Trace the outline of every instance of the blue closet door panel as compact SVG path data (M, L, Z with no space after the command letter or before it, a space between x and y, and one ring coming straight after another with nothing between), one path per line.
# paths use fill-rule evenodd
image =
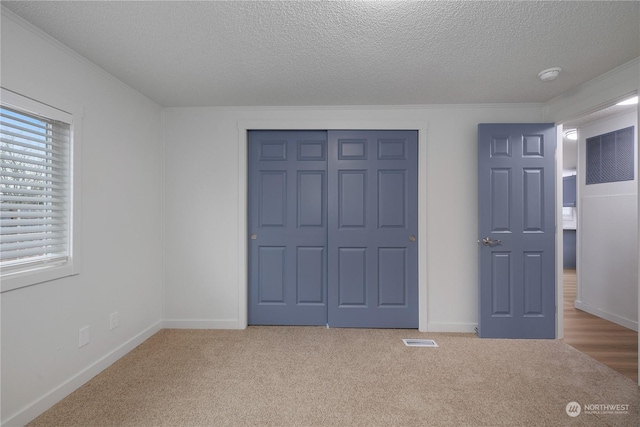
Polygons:
M339 206L338 210L339 216L339 228L362 228L366 226L366 210L367 186L368 182L367 177L367 171L357 170L349 170L345 171L338 171L338 183L337 194L339 202Z
M259 292L258 304L285 304L285 274L286 264L285 260L286 254L286 247L261 247L259 250Z
M269 141L265 141L260 144L259 151L259 161L287 161L287 149L288 141L285 139L274 139Z
M407 252L405 248L378 248L378 299L380 307L406 307L408 287L407 278Z
M299 140L297 143L297 157L298 161L313 161L326 162L326 140Z
M407 158L408 149L406 141L404 138L392 139L394 138L380 138L378 141L378 160L406 160Z
M350 138L342 138L337 141L338 155L337 160L367 160L368 142L366 138Z
M306 171L298 171L298 191L297 200L298 206L297 211L298 223L298 227L326 227L325 220L325 213L327 208L325 202L325 197L318 197L319 194L325 195L326 191L325 185L326 181L326 175L325 171Z
M568 269L576 269L576 230L566 229L568 230L563 230L563 268Z
M249 195L248 199L249 219L249 300L248 304L249 324L300 325L325 325L327 321L327 254L326 250L327 232L327 178L326 174L327 134L323 131L249 131Z
M328 180L329 207L328 250L328 313L329 327L418 328L417 241L417 131L329 131ZM331 265L339 265L336 270Z
M261 227L286 227L287 205L287 171L259 171L260 191L259 215Z
M367 258L366 248L338 248L338 276L338 305L341 307L367 306L367 264L366 266Z
M324 306L326 304L325 297L324 286L326 274L325 247L297 247L296 279L297 287L297 305L320 305Z
M406 223L408 216L406 195L407 197L407 184L406 171L402 170L378 170L378 198L377 202L378 218L378 228L406 228Z

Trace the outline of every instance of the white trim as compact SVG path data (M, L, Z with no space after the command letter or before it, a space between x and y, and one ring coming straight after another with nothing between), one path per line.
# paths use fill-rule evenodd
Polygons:
M544 121L552 121L558 123L563 123L610 106L637 92L639 87L638 80L638 73L640 69L640 56L602 75L564 93L545 103L543 110Z
M243 326L239 320L235 319L223 319L219 320L213 319L165 319L163 322L164 329L243 329L247 326Z
M566 99L573 101L573 97L588 88L597 85L601 82L606 81L611 78L615 78L624 71L630 68L631 69L640 65L640 57L637 57L629 61L594 78L574 88L564 92L561 94L544 103L548 106L559 102ZM595 107L595 110L601 109L601 107ZM579 114L584 116L584 112ZM631 71L635 73L635 70Z
M238 223L237 227L238 233L238 309L239 328L244 329L248 326L248 247L247 241L248 231L248 165L248 143L247 132L249 124L243 126L239 121L238 126L238 160L239 164L238 169Z
M162 321L159 321L154 324L118 347L72 377L41 397L32 402L16 413L11 415L2 422L2 426L8 426L25 425L43 413L83 385L124 356L153 335L162 329Z
M245 121L241 120L238 123L238 177L239 181L238 200L239 223L238 232L239 251L238 276L239 328L247 328L248 320L247 306L248 302L248 283L247 204L248 190L247 186L248 166L247 131L252 129L271 130L303 130L307 129L340 130L418 130L418 292L419 330L425 332L429 330L428 321L428 285L427 281L428 261L426 254L427 248L427 158L427 122L421 121L379 121L305 120L299 121L279 120Z
M628 319L619 316L602 310L584 303L578 300L576 300L574 304L575 308L579 309L595 316L599 317L635 331L638 332L638 322Z
M556 206L555 225L556 273L556 339L562 339L564 335L563 290L563 272L564 268L563 237L563 139L563 125L556 125L556 136L555 171L555 193Z
M71 113L27 97L3 87L0 87L0 100L3 105L38 116L66 123L70 125L73 124L73 114Z
M427 125L425 122L422 128L418 128L418 294L419 302L418 306L419 314L419 331L424 332L429 331L428 314L428 286L427 282L428 270L428 239L429 219L427 213L427 203L428 199L427 188L427 176L428 148Z
M477 323L446 322L429 322L427 326L427 331L432 332L457 333L475 333L478 325Z
M284 105L266 106L262 105L228 106L214 106L164 107L164 110L169 112L176 111L180 111L191 108L207 111L261 112L274 111L289 111L293 110L308 111L315 111L319 110L326 111L343 111L347 110L352 111L360 111L364 110L368 111L393 110L441 110L452 109L456 110L467 109L509 109L532 108L543 108L547 106L547 103L538 102L540 103L480 103L476 104L472 103L462 104L392 104L370 105Z

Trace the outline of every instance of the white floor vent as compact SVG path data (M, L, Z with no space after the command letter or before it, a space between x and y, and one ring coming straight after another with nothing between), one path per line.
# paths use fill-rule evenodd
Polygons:
M403 341L406 346L413 347L433 347L431 348L439 347L435 341L434 340L424 339L403 339Z

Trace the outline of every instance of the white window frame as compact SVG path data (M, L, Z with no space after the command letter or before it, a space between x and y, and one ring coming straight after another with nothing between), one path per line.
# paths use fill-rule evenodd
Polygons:
M64 262L27 265L23 268L10 268L0 272L0 292L5 292L74 275L79 274L81 265L80 234L81 217L80 212L80 142L82 117L81 109L67 106L62 110L21 95L4 88L0 88L0 104L4 107L30 114L68 123L70 127L69 191L68 222L68 258Z

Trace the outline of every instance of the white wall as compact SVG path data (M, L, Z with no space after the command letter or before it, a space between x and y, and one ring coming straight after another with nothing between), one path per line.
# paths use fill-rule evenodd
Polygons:
M173 327L244 327L242 289L246 284L242 269L242 245L237 238L246 227L239 197L244 197L245 173L239 165L246 151L238 127L249 121L258 128L262 123L265 128L283 124L285 128L318 126L360 127L362 123L384 124L396 122L417 123L428 129L426 139L426 164L419 165L426 173L427 191L421 195L426 201L426 254L421 255L420 263L426 270L426 295L427 329L431 331L472 331L477 324L478 309L477 286L477 124L483 122L533 122L541 120L541 107L534 105L505 105L501 106L472 106L348 108L181 108L165 110L165 172L166 226L165 325Z
M3 10L1 25L1 86L53 106L77 105L83 109L81 179L82 239L82 272L77 276L1 293L1 380L2 394L1 413L3 425L21 425L32 419L160 328L162 311L162 177L161 110L157 105L68 51ZM78 329L90 324L90 344L78 349ZM109 314L119 311L119 328L109 331Z
M578 260L579 264L578 291L575 307L638 331L638 252L637 177L638 171L636 158L635 165L635 179L621 182L586 185L586 139L634 125L635 135L635 153L637 153L637 116L636 111L591 123L579 129L579 164L578 175L579 199L578 203L579 233Z

